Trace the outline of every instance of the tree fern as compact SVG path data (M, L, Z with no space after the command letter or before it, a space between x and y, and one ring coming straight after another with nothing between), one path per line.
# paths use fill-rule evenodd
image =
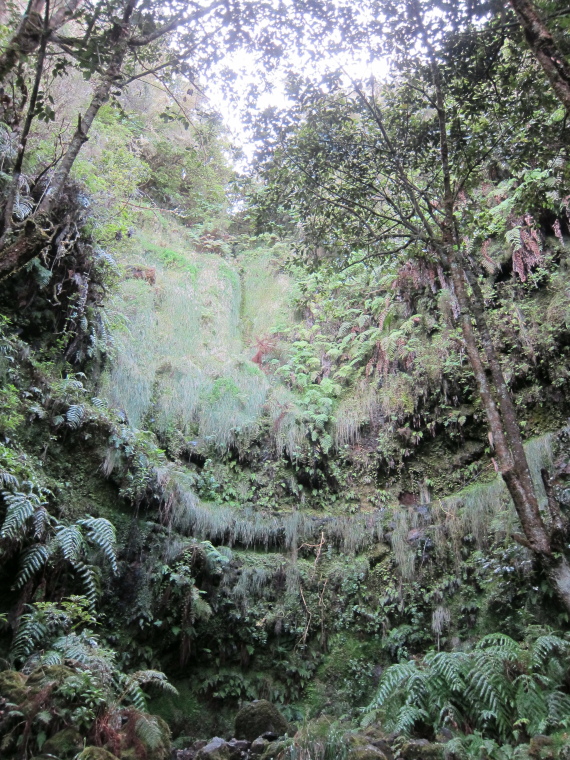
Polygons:
M566 681L567 665L563 659L570 647L564 639L551 633L538 637L531 647L522 645L506 635L498 633L483 637L471 652L429 652L422 662L399 663L388 668L381 677L376 696L366 711L368 715L379 712L379 719L393 728L409 733L418 721L431 723L436 730L448 720L468 731L479 730L486 736L503 742L516 741L521 722L532 735L562 726L570 711L570 701Z

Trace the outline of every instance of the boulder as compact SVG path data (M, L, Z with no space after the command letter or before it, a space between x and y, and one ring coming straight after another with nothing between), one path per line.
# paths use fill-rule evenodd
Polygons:
M424 739L420 739L407 742L401 746L400 755L404 760L444 760L444 756L445 748L443 744L439 743L432 743Z
M366 744L352 747L349 752L348 757L349 760L388 760L388 758L381 749L371 744Z
M219 737L215 737L195 754L195 760L230 760L230 748L227 742L223 739Z
M259 737L253 741L251 745L250 751L250 755L258 756L263 754L269 745L269 741L261 737Z
M21 673L11 670L0 671L0 697L5 698L8 702L19 705L26 699L26 677Z
M269 732L278 737L282 736L288 732L288 724L285 718L273 704L266 700L258 700L244 706L237 714L235 720L235 734L237 739L245 739L252 742L259 737Z
M244 740L240 740L233 738L228 742L228 746L230 749L230 760L239 760L245 757L251 745L250 741Z

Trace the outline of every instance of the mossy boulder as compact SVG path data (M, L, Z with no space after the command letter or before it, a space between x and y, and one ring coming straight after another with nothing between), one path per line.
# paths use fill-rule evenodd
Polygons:
M388 760L386 754L376 747L371 744L364 744L366 745L354 746L350 749L348 756L349 760Z
M46 666L41 666L32 671L27 680L27 686L32 689L36 690L43 687L47 682L54 682L59 685L68 678L75 675L76 671L69 667L64 665L50 665Z
M415 740L404 743L401 748L400 755L404 760L444 760L445 750L445 745L438 743L432 743L426 740Z
M27 679L23 674L12 670L0 671L0 696L6 699L11 703L20 704L26 699L26 685Z
M119 760L116 756L104 748L91 746L86 748L77 756L76 760Z
M261 735L269 732L273 733L279 737L287 733L289 727L287 721L277 708L273 704L266 700L258 700L244 706L237 714L235 720L235 736L239 739L245 739L252 742Z
M65 728L55 734L45 742L42 748L42 753L52 755L62 760L73 757L83 748L84 737L74 728Z

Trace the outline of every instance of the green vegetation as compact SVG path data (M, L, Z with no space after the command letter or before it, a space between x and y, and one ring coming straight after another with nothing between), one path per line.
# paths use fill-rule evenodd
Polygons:
M35 0L22 18L16 3L0 13L0 753L9 760L165 760L181 749L181 760L236 760L241 746L206 750L193 742L214 737L258 739L258 760L566 760L570 759L569 517L570 182L566 109L570 107L569 12L550 2L472 3L395 2L258 4L248 3L69 2L63 7ZM200 90L211 76L235 83L217 64L253 52L271 78L295 47L325 52L332 61L361 48L364 39L391 62L383 81L368 83L330 72L322 81L289 73L287 107L259 112L252 85L248 111L259 151L243 175L239 151ZM527 26L532 21L549 51L545 59Z

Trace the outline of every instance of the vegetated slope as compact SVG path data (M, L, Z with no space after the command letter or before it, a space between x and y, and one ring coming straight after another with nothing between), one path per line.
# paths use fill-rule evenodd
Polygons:
M491 447L455 323L452 296L443 286L434 306L432 271L409 262L367 268L358 265L341 274L309 273L289 256L296 236L255 236L241 217L227 213L225 147L214 119L202 114L195 132L158 119L162 106L141 83L141 92L129 92L124 112L104 107L58 213L74 222L63 247L48 250L2 286L1 440L2 511L1 604L8 620L2 643L12 669L0 681L14 706L6 713L2 751L9 757L51 750L72 757L78 735L65 747L53 737L71 729L119 754L164 758L168 751L167 729L146 713L142 687L164 686L163 669L179 688L179 695L157 697L149 706L167 719L174 736L198 738L229 731L239 702L264 697L281 704L289 719L322 716L347 728L359 724L366 705L366 722L431 737L451 717L457 731L481 730L488 750L526 738L524 731L559 730L566 720L566 641L548 633L568 623L527 549L512 539L519 525L503 485L496 475ZM533 227L540 242L540 257L524 284L496 244L487 253L497 259L484 285L493 293L492 326L528 438L526 449L543 511L549 507L540 469L553 470L555 494L566 507L569 435L566 428L568 324L566 220L545 219ZM501 196L521 186L496 180L481 188L490 211L504 224ZM564 195L565 163L547 174L548 187ZM46 162L48 132L37 136L37 166ZM18 747L22 711L27 745ZM540 673L548 656L548 682Z

